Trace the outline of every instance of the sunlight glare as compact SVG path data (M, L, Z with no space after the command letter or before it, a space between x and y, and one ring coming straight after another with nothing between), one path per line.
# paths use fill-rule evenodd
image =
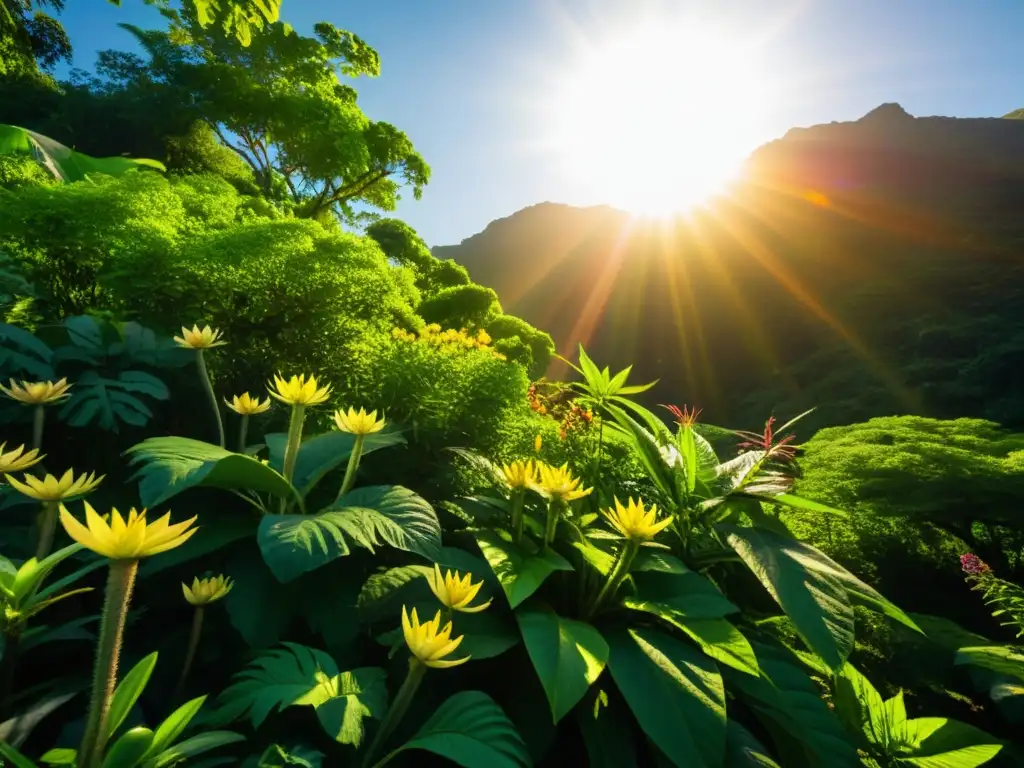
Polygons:
M568 179L585 184L590 194L608 204L637 213L659 215L682 211L703 202L737 176L745 157L763 140L765 115L771 98L769 80L755 58L756 46L703 24L662 25L649 23L603 42L588 42L575 65L569 68L552 93L548 108L550 135L545 143Z

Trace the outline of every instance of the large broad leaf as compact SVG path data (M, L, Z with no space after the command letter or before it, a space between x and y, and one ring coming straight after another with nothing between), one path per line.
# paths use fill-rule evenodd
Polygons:
M537 602L520 608L515 614L528 653L547 697L554 722L561 720L583 697L602 672L608 659L608 646L600 632L589 624L559 616L546 604Z
M725 691L722 679L713 661L679 640L653 629L621 629L609 636L610 647L609 671L645 733L673 763L681 768L717 768L723 764L726 744L726 722Z
M574 716L579 726L587 753L588 765L592 768L638 768L633 724L620 696L609 697L608 692L595 686L583 705L576 708Z
M744 727L731 718L727 724L727 736L725 762L725 768L780 768L778 764L769 754L765 747Z
M120 157L96 158L77 152L50 138L30 130L0 123L0 155L27 154L40 162L56 179L66 182L82 181L90 172L115 176L145 168L166 171L165 165L155 160Z
M836 713L846 725L849 731L863 738L867 745L884 747L891 742L894 735L902 731L906 724L905 710L900 718L888 718L889 710L881 696L868 679L847 662L835 677L833 687L833 700Z
M907 722L909 745L899 757L899 763L920 768L975 768L993 759L1002 750L1002 742L984 731L964 723L944 718L918 718Z
M386 672L377 668L362 668L340 673L332 657L317 649L286 642L283 648L275 648L259 656L235 677L231 684L217 699L218 709L211 720L218 723L230 722L248 714L254 728L258 728L270 713L292 706L312 706L325 732L339 743L361 745L365 730L364 721L367 717L380 718L387 707Z
M912 619L872 588L813 547L764 529L721 526L728 542L772 595L792 621L803 639L834 671L842 666L852 649L854 641L854 602L882 612L911 628L920 631Z
M488 530L476 532L476 540L484 556L501 585L511 607L515 608L535 593L549 576L556 571L572 571L572 565L559 554L550 550L540 550L526 542L521 545L513 544L506 532Z
M409 741L389 755L378 766L404 750L419 749L429 751L466 768L524 768L532 764L525 744L513 725L500 707L488 695L477 691L463 691L452 696L443 703Z
M757 676L760 672L756 656L747 638L726 618L683 619L677 612L659 610L658 604L642 603L630 605L627 602L628 607L652 613L682 631L697 643L706 655L720 662L743 672Z
M256 539L266 562L280 582L287 582L349 553L348 539L372 551L382 543L434 560L440 554L441 542L440 524L432 507L420 496L402 486L370 486L353 490L324 511L315 515L267 515L261 521Z
M307 495L326 474L348 460L355 443L354 434L338 431L330 431L313 437L303 442L299 450L293 475L293 484L303 496ZM406 443L405 439L400 432L389 427L383 431L364 436L362 456L384 448ZM284 455L287 443L287 435L283 433L273 433L265 436L268 449L270 466L279 472L282 472Z
M233 578L235 585L224 600L231 623L250 647L263 648L277 643L284 635L293 617L297 599L295 591L277 581L262 559L256 547L252 546L231 559L225 570L227 575Z
M678 619L701 619L720 618L740 611L727 599L717 587L702 575L693 571L681 573L667 572L643 572L634 574L637 591L636 597L627 597L623 602L629 608L660 614L672 614Z
M955 665L972 665L980 667L1002 674L1024 680L1024 655L1008 646L999 646L990 645L984 646L963 647L956 651Z
M158 437L147 439L124 452L131 457L130 464L139 466L132 479L139 479L139 493L144 507L154 507L192 487L213 487L232 490L247 490L268 493L278 497L291 499L302 505L302 500L294 487L280 474L258 460L246 455L235 453L211 444L183 437Z
M795 655L789 649L753 642L753 646L762 672L760 679L728 669L722 670L731 692L737 695L761 720L773 735L782 765L810 765L816 768L860 768L861 762L846 730L822 698L821 692L803 670Z

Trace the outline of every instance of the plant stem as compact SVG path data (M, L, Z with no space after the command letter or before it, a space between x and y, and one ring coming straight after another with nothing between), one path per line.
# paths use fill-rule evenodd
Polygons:
M549 549L553 542L557 531L557 525L562 509L563 505L561 501L555 499L551 499L548 504L544 538L544 545L545 549Z
M33 448L37 450L41 450L45 416L45 406L39 403L35 408L33 416Z
M511 519L513 530L513 541L517 544L521 542L522 538L524 523L524 506L526 489L522 488L514 491L512 500Z
M206 366L204 358L204 349L196 349L196 360L198 373L202 384L214 413L218 432L219 446L223 448L226 444L224 427L220 410Z
M302 432L305 410L305 406L293 404L290 420L283 466L283 476L291 483L301 443ZM288 505L288 499L282 497L281 504L282 514Z
M97 768L100 764L105 745L104 735L107 725L111 700L116 687L119 657L127 613L138 565L138 560L111 560L95 660L93 685L84 735L78 753L78 768Z
M242 414L240 417L240 421L238 439L238 453L245 453L249 416L248 414Z
M626 540L622 547L605 583L595 599L588 616L592 616L598 611L609 596L614 596L622 582L629 573L630 568L639 548L639 543L632 540Z
M351 488L354 483L356 474L361 458L365 436L361 434L355 435L355 442L349 458L345 475L336 500L340 500Z
M198 648L203 624L204 610L204 606L196 606L194 613L189 642L180 677L172 700L177 700L184 689L185 684L192 667Z
M392 704L384 720L365 754L362 765L366 768L372 764L372 759L387 738L399 724L409 707L426 671L427 667L415 657L411 657L409 661L409 669L407 675Z
M41 560L51 553L56 527L58 506L60 502L56 501L45 501L39 517L39 536L35 556L37 560Z

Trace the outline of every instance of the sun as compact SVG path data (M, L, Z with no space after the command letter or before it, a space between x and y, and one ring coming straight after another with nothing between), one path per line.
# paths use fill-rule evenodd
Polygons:
M649 22L630 30L621 30L602 42L588 41L548 94L545 144L568 179L586 190L588 197L635 213L661 215L684 211L707 200L738 175L745 157L764 139L764 118L771 99L771 85L755 55L757 46L706 24Z

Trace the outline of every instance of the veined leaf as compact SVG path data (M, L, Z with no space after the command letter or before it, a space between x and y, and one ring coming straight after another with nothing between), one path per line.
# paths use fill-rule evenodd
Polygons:
M38 161L57 179L64 182L82 181L90 172L115 176L145 168L166 171L165 165L155 160L120 157L96 158L75 151L49 137L30 130L10 125L0 124L0 155L11 155L22 154L31 156Z
M637 590L636 596L626 598L623 604L630 608L655 613L661 612L670 613L681 619L697 619L720 618L740 611L721 592L718 588L702 575L692 570L681 574L661 572L640 572L633 575Z
M147 439L124 452L131 457L130 464L139 466L132 479L139 479L139 492L143 506L152 508L192 487L208 487L265 492L281 498L290 498L302 506L302 500L297 491L283 476L258 460L246 455L231 452L209 443L182 437L158 437Z
M974 646L961 648L956 652L955 665L972 665L980 667L1019 679L1024 680L1024 655L1008 646L987 645L989 646Z
M484 556L501 585L505 593L511 607L515 608L532 595L554 571L573 571L572 565L560 555L553 551L538 550L531 552L525 548L530 544L525 542L522 546L514 544L504 532L490 530L476 532L476 540Z
M900 763L921 768L975 768L993 759L1002 750L1002 741L979 729L961 722L944 718L918 718L907 722L910 745L899 758Z
M725 768L780 768L779 764L770 756L764 746L745 728L736 721L731 718L727 724L727 734L725 762Z
M293 476L293 484L304 498L325 475L348 460L355 443L355 436L350 433L332 430L304 441L300 447ZM405 444L406 440L400 431L387 427L380 432L364 436L362 456L387 447ZM268 449L270 466L278 472L283 472L283 461L288 435L281 433L273 433L265 436Z
M886 716L887 711L882 697L868 679L847 662L835 676L833 687L833 699L837 715L852 733L861 737L866 745L885 748L905 725L905 712L899 722L890 721Z
M608 646L600 632L589 624L559 616L547 604L536 602L515 611L525 646L547 696L554 722L561 720L583 697L600 675L608 659Z
M312 706L325 732L339 743L360 746L365 732L364 720L368 717L380 718L387 706L386 673L378 668L362 668L340 673L334 660L324 652L298 644L286 642L283 648L275 648L260 655L235 677L232 683L217 699L218 709L210 720L216 723L227 723L248 714L254 728L258 728L269 714L291 706Z
M792 620L797 630L812 649L834 670L839 670L853 648L854 620L853 604L857 603L881 612L920 632L910 617L869 586L815 548L804 543L763 529L720 526L730 544Z
M645 733L678 768L718 768L724 761L726 738L725 687L713 661L675 638L652 629L623 629L610 635L609 671Z
M487 695L478 691L463 691L452 696L442 704L412 738L377 764L382 765L400 752L412 749L422 749L438 755L466 768L526 768L532 764L525 744L513 725L500 707Z

